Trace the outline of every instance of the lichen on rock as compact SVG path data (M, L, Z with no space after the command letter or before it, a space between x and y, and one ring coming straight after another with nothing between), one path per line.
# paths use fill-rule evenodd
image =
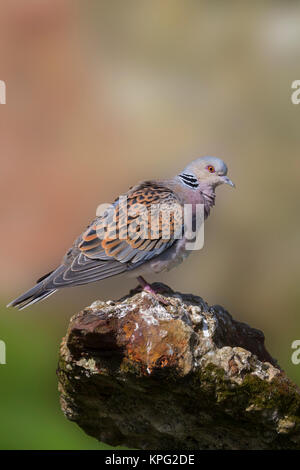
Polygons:
M166 301L166 306L151 294L137 289L118 301L97 301L72 318L66 336L62 341L58 371L61 406L68 419L76 422L87 433L105 443L141 449L294 449L300 448L300 391L286 376L275 361L265 349L263 333L233 319L222 306L209 306L198 296L174 292L166 285L154 284Z

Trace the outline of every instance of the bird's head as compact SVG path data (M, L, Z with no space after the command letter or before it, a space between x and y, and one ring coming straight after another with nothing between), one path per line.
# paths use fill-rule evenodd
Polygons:
M235 187L234 183L227 177L227 172L228 170L226 165L221 159L214 157L209 156L205 156L196 159L186 166L182 173L178 176L184 184L195 189L200 186L204 186L214 188L222 184L227 184L233 187Z

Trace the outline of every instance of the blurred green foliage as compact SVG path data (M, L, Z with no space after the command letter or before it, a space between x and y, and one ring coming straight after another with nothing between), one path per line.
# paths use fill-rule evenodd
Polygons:
M65 319L60 321L49 314L48 319L43 316L28 316L25 312L10 311L2 309L0 315L0 337L6 344L6 365L0 365L0 414L1 418L0 435L0 449L30 449L34 450L51 449L110 449L111 447L89 437L76 425L68 421L60 410L56 374L58 351Z

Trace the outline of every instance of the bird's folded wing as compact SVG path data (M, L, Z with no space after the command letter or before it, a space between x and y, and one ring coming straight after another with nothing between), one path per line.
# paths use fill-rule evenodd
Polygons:
M73 259L71 263L66 264L64 263L57 268L44 282L44 288L51 289L56 289L62 287L81 285L107 278L122 273L126 271L126 266L115 260L111 261L107 261L93 260L87 257L82 253L78 253Z
M158 255L171 246L177 238L181 237L183 224L183 208L177 197L170 189L152 182L145 182L135 187L124 196L119 198L103 216L95 221L89 229L83 235L79 248L88 258L106 260L112 259L135 266L149 260Z
M112 206L101 216L95 219L84 234L78 238L65 257L63 264L56 269L47 279L47 288L57 288L66 286L84 284L116 275L132 269L157 256L170 247L181 234L183 225L182 218L183 209L177 197L170 189L152 182L145 182L133 188L125 195L116 200Z

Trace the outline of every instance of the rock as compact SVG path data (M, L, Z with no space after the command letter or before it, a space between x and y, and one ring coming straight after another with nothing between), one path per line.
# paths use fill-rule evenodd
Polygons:
M158 450L235 449L300 449L300 389L290 381L264 347L264 336L262 332L236 320L221 306L210 307L199 297L189 294L180 294L161 284L154 284L155 289L159 289L168 305L163 305L152 295L137 289L118 301L97 301L72 318L66 335L61 344L58 375L62 409L68 419L76 422L85 432L101 441L114 446L121 445L132 448Z

